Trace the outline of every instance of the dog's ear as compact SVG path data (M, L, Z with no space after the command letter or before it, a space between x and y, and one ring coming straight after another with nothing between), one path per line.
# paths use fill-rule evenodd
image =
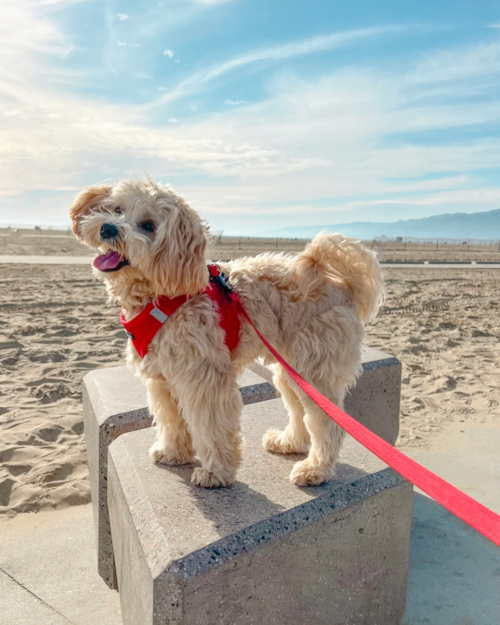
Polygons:
M192 295L204 290L208 285L209 279L205 256L207 244L207 232L204 224L195 211L181 198L177 198L177 203L179 210L175 210L168 221L166 229L163 233L163 239L160 248L153 258L149 273L152 277L156 293L173 297L183 294Z
M69 210L69 214L71 221L71 227L73 232L78 239L82 240L82 237L80 229L82 218L86 216L109 196L112 188L110 185L100 185L96 186L92 186L85 189L78 195Z

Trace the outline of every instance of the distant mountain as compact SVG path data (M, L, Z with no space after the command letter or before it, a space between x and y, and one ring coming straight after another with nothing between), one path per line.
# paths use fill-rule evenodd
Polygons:
M436 239L479 239L500 240L500 208L489 212L443 214L419 219L401 220L389 223L379 222L359 222L312 226L289 227L261 234L261 236L271 236L309 239L321 231L334 232L339 232L345 235L365 240L370 240L384 236L390 238L403 237L407 238Z

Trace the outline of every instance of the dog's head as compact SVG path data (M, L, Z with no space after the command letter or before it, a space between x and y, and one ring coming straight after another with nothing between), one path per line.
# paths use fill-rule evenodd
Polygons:
M208 283L205 255L207 240L207 228L194 210L169 187L148 179L144 182L136 180L124 180L114 186L102 185L87 188L78 195L70 209L72 229L77 238L100 253L94 260L95 275L107 282L136 282L142 278L151 285L155 294L173 297L182 294L194 294L204 289Z

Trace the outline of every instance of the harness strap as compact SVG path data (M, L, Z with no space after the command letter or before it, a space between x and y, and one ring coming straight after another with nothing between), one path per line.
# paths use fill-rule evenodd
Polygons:
M120 321L123 326L128 337L132 342L138 354L144 359L150 343L158 331L173 313L185 303L188 298L185 294L176 298L160 297L153 303L148 304L145 309L129 321L126 321L123 309L120 314Z
M219 324L225 332L225 343L230 351L234 350L238 344L240 333L240 326L241 326L238 306L234 304L229 294L228 287L221 281L217 282L213 281L206 291L212 301L216 306L219 316Z
M156 334L167 320L188 300L190 296L183 295L173 298L162 296L156 299L154 303L150 303L137 315L127 322L123 309L120 314L120 321L123 326L128 337L132 342L141 359L146 356L149 345ZM230 351L234 350L238 343L240 332L240 323L239 310L230 297L232 290L220 269L217 265L209 265L210 284L205 291L217 309L220 325L225 332L225 343Z

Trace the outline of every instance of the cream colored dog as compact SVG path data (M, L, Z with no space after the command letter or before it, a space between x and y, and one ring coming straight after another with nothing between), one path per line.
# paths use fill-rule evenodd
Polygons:
M227 349L215 306L204 291L210 282L206 264L207 228L196 212L170 188L149 180L125 180L114 186L91 186L78 195L70 210L73 232L85 244L101 253L94 262L96 276L105 282L111 300L122 306L128 321L159 295L174 297L185 293L192 297L166 321L151 343L147 355L141 360L129 341L128 360L146 382L150 408L158 427L158 438L149 452L155 462L170 464L192 463L198 455L201 465L193 471L192 482L203 487L228 486L234 481L241 457L242 439L240 431L241 400L237 379L247 364L262 356L267 364L275 361L248 323L242 318L240 340L234 352ZM382 282L375 256L354 240L334 233L317 235L298 256L270 253L219 264L261 332L290 364L331 401L341 407L347 390L354 385L361 371L360 352L364 323L376 315L382 296ZM332 478L344 432L293 383L278 364L274 380L291 419L283 432L271 429L263 436L264 449L279 453L309 452L307 458L295 464L289 478L297 485L317 485Z

